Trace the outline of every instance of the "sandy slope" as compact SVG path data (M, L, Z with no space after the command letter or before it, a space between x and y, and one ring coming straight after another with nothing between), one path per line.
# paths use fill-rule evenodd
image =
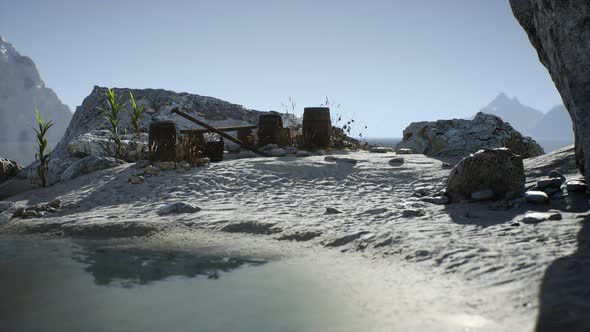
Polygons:
M518 207L505 210L489 203L460 203L437 205L422 201L415 192L423 190L432 195L441 189L450 170L442 168L442 161L419 155L406 155L403 167L392 167L387 163L395 154L372 154L365 152L352 152L343 157L358 159L358 164L325 161L323 156L300 158L290 157L231 160L186 172L169 171L146 179L145 183L137 185L127 183L129 175L141 172L131 164L76 179L68 183L15 196L12 200L24 205L42 203L58 197L67 206L49 217L12 221L0 227L1 232L51 233L78 236L142 236L164 231L189 234L202 229L220 231L213 234L236 233L265 234L265 239L306 241L301 246L318 250L324 246L333 251L350 252L398 267L408 263L426 275L416 275L422 286L437 288L438 300L481 318L463 326L477 330L510 331L531 330L541 306L553 305L557 296L540 284L550 264L563 257L572 257L587 237L581 223L588 209L585 194L579 194L541 206L524 203ZM556 167L572 177L578 177L571 163L571 151L562 151L526 161L529 183ZM520 222L526 210L560 209L565 220L545 222L533 225ZM159 216L156 212L163 204L176 201L192 202L203 209L199 213L168 216ZM452 292L441 290L439 280L447 280L452 286ZM418 210L425 215L404 217L405 210ZM328 207L338 209L341 214L324 214ZM568 283L573 292L585 284ZM285 242L271 241L276 247ZM248 235L248 239L261 237Z

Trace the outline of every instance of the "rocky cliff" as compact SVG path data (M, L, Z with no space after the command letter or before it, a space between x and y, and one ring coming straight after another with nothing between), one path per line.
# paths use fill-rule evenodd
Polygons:
M576 158L579 170L590 179L590 56L589 48L590 42L590 3L586 0L510 0L514 15L526 32L542 63L548 70L561 95L567 109L572 119L574 129Z
M0 37L0 143L30 142L35 140L35 134L32 127L36 125L35 108L39 109L44 119L54 121L55 125L49 132L49 140L54 143L61 139L72 117L72 113L67 106L62 103L53 91L45 86L33 61L28 57L20 55L14 47Z
M403 139L395 148L409 148L414 152L434 156L443 156L464 157L481 149L486 149L506 147L515 153L526 158L537 156L544 153L542 147L529 137L525 137L497 116L479 112L473 120L456 119L431 122L418 122L412 123L403 131Z

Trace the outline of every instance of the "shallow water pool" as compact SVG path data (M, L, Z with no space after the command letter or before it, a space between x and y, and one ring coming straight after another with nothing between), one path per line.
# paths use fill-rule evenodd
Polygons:
M435 297L430 290L401 284L396 279L386 280L380 274L369 271L354 271L342 264L331 265L315 258L274 258L226 254L222 251L208 247L178 250L147 245L140 241L54 240L10 237L0 239L0 331L29 331L242 331L381 331L436 330L478 330L491 327L485 319L473 324L473 318L456 320L457 316L423 312L421 306L436 310L437 306L426 306L412 302L412 294L427 302Z

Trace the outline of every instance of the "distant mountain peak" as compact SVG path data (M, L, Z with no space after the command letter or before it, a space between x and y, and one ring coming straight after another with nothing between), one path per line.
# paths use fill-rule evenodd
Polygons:
M501 92L493 99L487 107L503 107L507 105L521 106L522 105L519 100L515 97L511 98L505 93Z

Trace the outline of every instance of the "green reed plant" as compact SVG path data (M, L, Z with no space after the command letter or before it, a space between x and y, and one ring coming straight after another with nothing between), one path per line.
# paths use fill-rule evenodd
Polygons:
M131 116L131 120L135 134L137 139L139 139L140 131L140 117L141 115L144 111L144 105L138 106L132 93L132 92L129 93L130 97L132 109Z
M113 136L112 140L113 139L116 145L115 157L120 159L122 145L119 133L119 126L120 120L119 116L121 112L125 107L125 104L122 100L122 96L116 97L114 90L109 88L105 95L106 97L106 102L107 106L104 108L98 107L98 110L103 113L103 117L110 125L110 130Z
M40 113L38 109L35 110L37 120L38 128L32 128L35 130L37 139L37 150L35 155L35 159L40 161L40 164L37 169L38 175L41 181L42 187L46 187L47 183L47 177L48 167L50 156L47 152L48 148L48 141L47 134L49 130L54 124L52 121L44 122Z

